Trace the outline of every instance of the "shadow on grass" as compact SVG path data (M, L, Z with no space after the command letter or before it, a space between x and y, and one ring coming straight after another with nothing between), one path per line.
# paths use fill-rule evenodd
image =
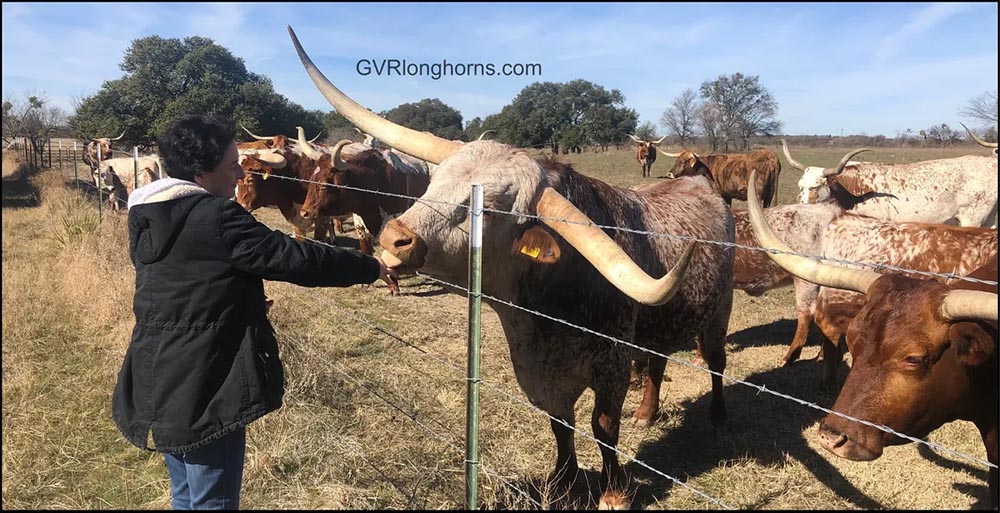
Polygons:
M40 206L39 191L37 187L30 179L31 174L28 165L21 163L17 170L7 176L3 177L2 184L2 209L15 208L27 208Z
M731 384L724 387L729 424L717 434L709 422L710 393L681 405L679 425L661 438L644 442L636 455L637 459L666 474L686 482L719 467L723 463L737 463L748 459L761 466L781 466L788 455L797 460L817 479L840 497L863 509L884 509L882 504L866 495L843 477L827 459L810 448L802 432L826 415L819 410L795 404L783 399L740 384ZM782 367L748 376L745 380L774 390L795 391L792 395L815 404L829 407L836 398L835 393L819 386L802 386L814 380L811 366ZM651 484L639 486L633 506L639 508L655 504L674 489L673 482L631 461L626 470L633 476ZM739 507L767 507L772 497L762 497L754 504ZM841 365L840 374L846 373L846 365ZM716 506L706 500L705 507Z

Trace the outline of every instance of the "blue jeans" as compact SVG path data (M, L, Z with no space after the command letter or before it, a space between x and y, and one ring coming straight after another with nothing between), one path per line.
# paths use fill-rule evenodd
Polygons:
M165 453L164 457L171 482L172 508L176 510L201 509L239 509L239 505L246 444L246 428L242 427L234 432L206 446L184 453Z

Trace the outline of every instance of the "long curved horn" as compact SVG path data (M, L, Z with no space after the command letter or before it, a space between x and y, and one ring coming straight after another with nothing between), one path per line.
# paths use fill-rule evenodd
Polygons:
M778 265L795 276L815 284L865 293L875 280L879 278L879 274L868 270L858 270L826 264L805 257L784 253L769 253L768 256ZM754 235L762 248L793 252L772 230L764 217L756 191L756 187L747 187L749 217ZM756 170L752 170L748 183L756 183Z
M638 143L642 143L646 141L644 141L639 139L635 136L632 134L626 134L636 142Z
M824 177L832 177L841 174L849 161L856 155L862 152L871 151L869 148L862 148L850 152L843 157L835 168L828 168L824 169L823 174Z
M311 143L315 142L322 134L324 130L321 130L317 135L317 136L307 142Z
M998 143L990 143L985 141L981 139L967 127L963 123L959 122L966 130L972 139L980 145L985 147L996 148L998 147Z
M124 130L123 130L122 134L119 136L115 138L111 138L110 140L112 141L116 141L121 139L124 135L127 130L128 129Z
M978 319L998 321L998 294L989 292L969 290L951 290L945 296L939 309L942 316L947 320L970 319Z
M460 143L422 133L396 124L384 119L369 111L344 94L322 74L302 48L292 28L288 25L288 31L299 57L311 79L323 95L338 112L361 129L391 147L418 158L437 164L456 152L462 147Z
M666 156L672 158L676 158L680 157L681 153L669 153L664 151L657 148L657 151Z
M266 137L258 136L249 131L246 127L241 124L240 126L250 135L254 138L258 140L262 140L266 141L275 139L273 138L275 137Z
M496 130L494 130L490 129L490 130L483 131L477 139L477 141L481 141L486 134L492 132L496 132Z
M348 145L353 143L353 141L346 139L338 141L332 149L333 160L335 169L342 171L347 171L348 169L346 162L344 162L340 156L342 150L344 146Z
M323 153L313 148L309 142L305 140L304 127L298 126L296 127L297 133L297 141L299 144L302 152L306 157L318 161L321 157Z
M287 164L287 160L279 153L259 153L253 157L267 164L273 169L283 169Z
M789 152L786 141L784 139L780 139L785 157L789 164L799 170L804 172L806 168L804 165L792 158Z
M364 136L366 134L356 127L353 127L356 132L360 135Z
M614 286L633 299L645 305L654 306L665 304L676 294L686 269L693 253L694 243L690 243L675 266L663 277L657 280L645 273L621 248L618 244L599 228L592 226L589 217L578 209L558 192L548 186L543 192L536 207L537 214L544 218L542 222L551 228L576 249ZM555 219L569 221L574 224L563 223Z
M666 140L667 135L662 136L659 140L651 142L653 143L651 144L657 144L661 143L665 138Z

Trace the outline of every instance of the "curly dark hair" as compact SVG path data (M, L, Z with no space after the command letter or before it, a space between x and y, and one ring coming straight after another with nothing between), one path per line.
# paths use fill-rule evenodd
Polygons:
M158 141L158 151L166 172L170 177L194 182L194 177L210 171L222 161L229 146L235 139L236 133L231 122L206 115L187 115L172 122Z

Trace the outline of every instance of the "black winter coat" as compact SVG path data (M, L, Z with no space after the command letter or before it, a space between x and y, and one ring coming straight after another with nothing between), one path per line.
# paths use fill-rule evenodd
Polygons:
M345 286L376 281L380 273L376 259L358 252L297 241L260 223L236 202L212 196L191 182L166 178L134 192L128 216L130 256L136 270L136 287L133 307L136 323L112 397L112 416L122 434L139 448L174 453L195 449L220 438L281 406L284 389L284 376L273 329L266 316L263 279L289 282L304 286Z

